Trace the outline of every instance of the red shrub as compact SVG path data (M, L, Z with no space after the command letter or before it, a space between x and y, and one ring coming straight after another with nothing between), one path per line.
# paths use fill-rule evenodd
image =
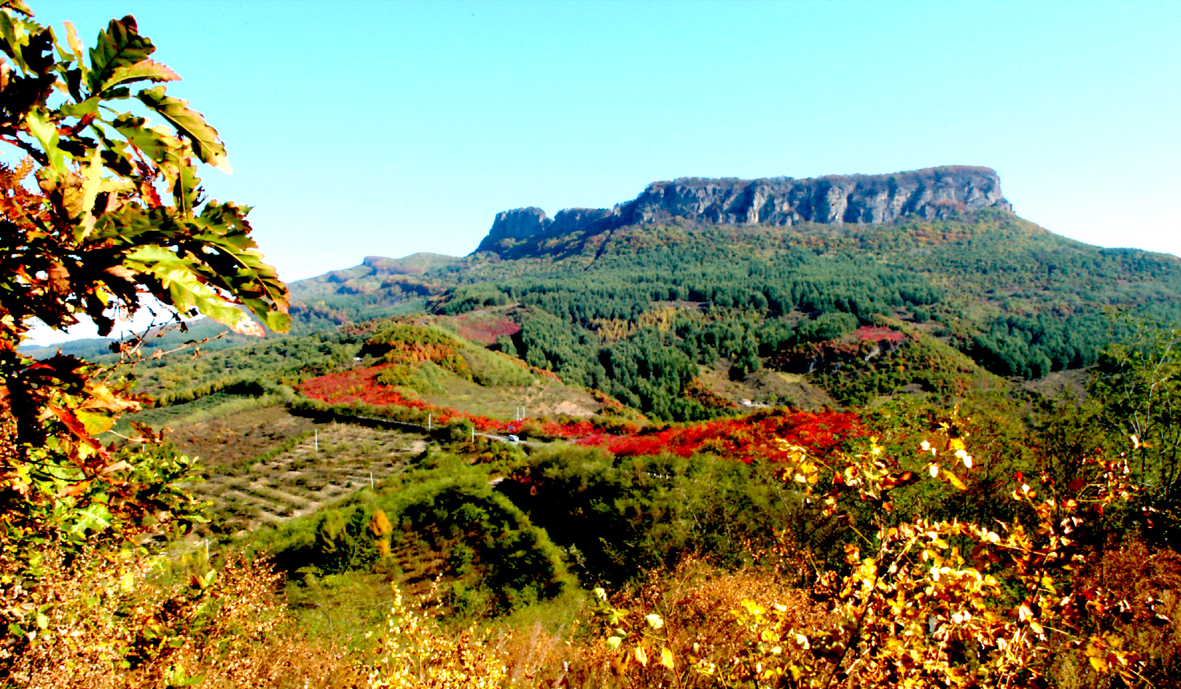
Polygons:
M907 338L904 333L894 331L885 327L879 327L861 326L854 333L858 340L879 342L886 341L893 343L899 342Z
M857 415L851 412L774 410L757 413L746 417L714 420L685 426L641 427L634 424L610 424L606 430L587 420L537 423L539 434L546 437L571 439L579 445L601 447L616 455L650 455L668 452L685 457L705 449L747 463L760 459L774 461L786 457L780 441L805 447L821 456L833 451L848 439L866 434ZM440 425L455 417L471 420L479 431L506 434L521 429L522 421L506 422L454 410L404 396L395 388L382 385L374 379L388 364L334 373L307 381L302 386L303 393L310 397L334 404L360 402L365 404L399 406L429 411Z
M499 431L506 427L504 423L487 417L460 412L451 408L431 404L419 399L406 397L395 388L377 382L376 377L382 370L394 364L382 364L377 366L353 369L316 378L304 382L300 389L309 397L333 404L344 404L355 402L377 406L398 406L422 410L432 413L436 422L442 424L456 417L468 419L481 431Z
M785 456L779 441L804 446L821 455L831 452L849 438L865 434L856 414L830 411L817 413L793 411L773 411L736 419L727 419L704 422L684 427L674 427L620 436L602 433L585 436L578 440L578 444L602 447L617 455L644 455L668 452L682 456L688 456L703 449L706 443L713 452L749 463L757 459L777 459Z

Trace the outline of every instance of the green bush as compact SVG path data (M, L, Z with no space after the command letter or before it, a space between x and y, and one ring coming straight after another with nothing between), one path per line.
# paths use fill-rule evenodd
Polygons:
M489 485L488 472L451 455L431 457L424 465L401 481L391 481L378 494L365 490L335 506L256 535L251 548L271 552L280 567L290 573L311 566L328 575L361 570L416 571L439 582L439 597L458 614L501 613L556 595L574 584L558 549L543 530L535 526L519 508ZM394 527L388 532L373 528L378 512Z

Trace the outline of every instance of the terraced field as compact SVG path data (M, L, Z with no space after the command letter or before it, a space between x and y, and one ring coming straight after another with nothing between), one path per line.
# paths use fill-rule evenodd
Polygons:
M224 458L206 470L206 480L191 487L195 496L211 502L215 529L224 533L252 530L265 523L276 523L314 512L322 505L378 482L402 470L407 460L427 449L427 441L420 435L393 430L346 424L316 424L276 446L289 445L286 449L260 461L248 456L229 463Z

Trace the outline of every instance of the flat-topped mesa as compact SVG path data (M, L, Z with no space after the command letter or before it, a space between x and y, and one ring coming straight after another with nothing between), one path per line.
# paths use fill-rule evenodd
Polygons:
M799 180L784 177L754 180L682 178L674 181L653 183L629 205L623 219L630 224L653 222L677 216L715 224L760 224L786 226L807 222L827 224L850 223L887 223L907 214L937 219L959 211L970 211L993 207L1011 211L1011 204L1002 197L999 176L992 169L977 167L942 167L884 175L830 176Z
M852 223L887 223L909 214L930 219L947 217L958 212L995 208L1012 211L1011 205L1002 195L998 173L987 167L950 166L880 175L835 175L801 180L785 177L752 180L688 178L650 184L636 199L609 209L565 209L551 221L541 209L530 207L499 213L490 231L476 252L498 249L502 240L561 235L584 231L600 231L626 225L659 222L680 218L710 224L790 226L806 222L829 224Z

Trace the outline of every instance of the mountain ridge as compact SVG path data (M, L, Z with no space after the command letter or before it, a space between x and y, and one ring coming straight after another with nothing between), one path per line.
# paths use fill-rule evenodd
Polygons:
M832 175L803 179L781 177L753 179L684 177L649 184L635 199L610 208L569 208L559 211L552 219L541 209L533 206L498 212L490 230L474 253L489 252L500 254L518 242L584 232L592 234L630 225L666 222L674 218L710 224L791 226L807 223L832 224L885 224L909 215L929 219L944 219L960 212L994 208L1012 212L1012 206L1002 194L999 175L991 167L947 166L877 175Z

